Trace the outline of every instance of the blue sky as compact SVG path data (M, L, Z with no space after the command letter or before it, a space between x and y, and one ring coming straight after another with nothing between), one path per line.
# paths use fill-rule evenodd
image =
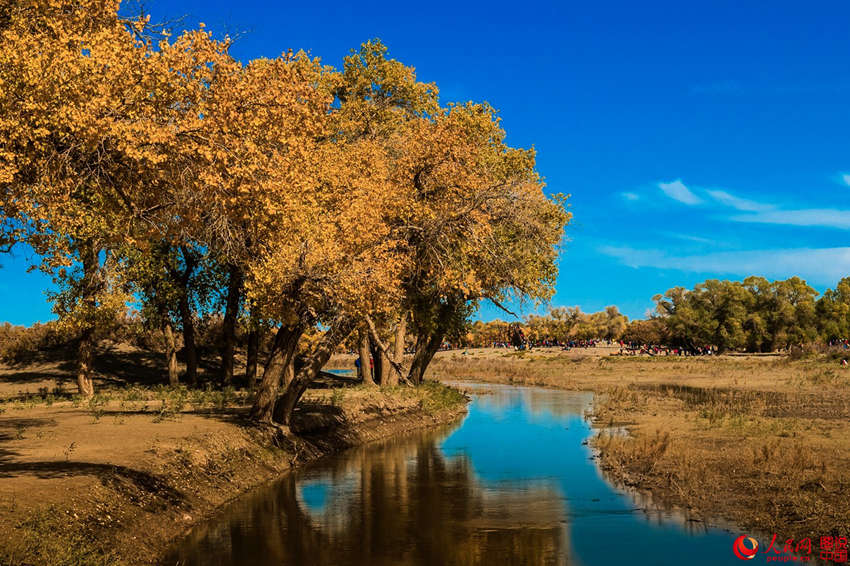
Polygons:
M850 36L847 32L850 8L846 2L538 2L298 3L153 0L145 4L155 20L185 16L186 27L202 21L214 31L239 36L233 52L240 59L277 55L289 48L305 49L333 65L362 41L378 36L389 46L391 55L416 67L421 79L438 83L443 101L485 100L499 108L511 145L537 147L539 168L552 192L571 193L574 218L563 253L554 306L578 305L589 312L614 303L632 317L644 316L653 295L676 285L690 286L709 277L741 278L753 273L777 279L799 274L821 292L850 271L850 156L846 139L850 124ZM1 320L24 323L51 317L42 292L46 282L40 275L25 274L23 257L0 258ZM500 315L494 308L484 308L482 318Z

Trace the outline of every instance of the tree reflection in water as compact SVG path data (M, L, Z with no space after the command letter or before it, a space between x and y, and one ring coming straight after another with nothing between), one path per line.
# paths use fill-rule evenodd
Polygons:
M535 565L567 563L566 519L562 498L544 481L505 489L483 486L476 478L467 457L460 455L447 459L438 447L448 430L418 437L391 441L354 450L303 473L290 474L273 485L238 500L218 518L194 532L167 562L184 564L383 565L453 565L498 564Z
M730 549L735 534L690 521L686 514L651 506L644 512L637 497L611 486L593 461L586 441L593 432L584 415L592 403L592 394L495 385L465 385L475 396L462 426L365 447L309 467L237 502L218 519L195 530L170 562L179 558L190 564L313 565L513 565L582 564L604 566L630 563L657 566L714 566L739 562Z

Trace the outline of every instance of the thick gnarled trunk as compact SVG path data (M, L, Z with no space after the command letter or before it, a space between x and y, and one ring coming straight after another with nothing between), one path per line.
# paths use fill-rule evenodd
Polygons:
M284 372L283 385L284 387L288 387L290 383L291 383L295 376L295 355L293 355L289 363L286 367Z
M328 329L305 358L306 363L298 369L294 378L276 404L274 412L274 420L285 426L290 426L293 413L296 406L307 389L327 362L337 347L354 329L356 325L356 319L342 315L333 320Z
M458 300L438 305L437 311L429 321L429 324L414 324L418 329L416 336L415 352L411 365L408 378L415 386L423 383L428 366L439 349L447 332L450 330L452 318L458 305ZM414 317L414 323L418 322Z
M428 366L439 349L445 332L436 331L429 334L422 334L417 336L416 343L416 350L411 365L408 377L408 380L415 385L420 385L424 380Z
M387 354L376 348L376 376L378 377L377 381L382 385L387 384L390 378L389 377L392 372L391 367L390 360Z
M270 354L257 390L255 401L250 414L251 418L258 421L268 423L272 422L279 390L286 371L291 367L299 340L304 330L302 326L298 325L289 326L285 325L278 328Z

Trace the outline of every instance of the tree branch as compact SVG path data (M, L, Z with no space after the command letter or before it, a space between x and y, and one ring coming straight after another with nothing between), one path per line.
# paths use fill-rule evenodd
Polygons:
M491 302L497 307L506 313L518 319L521 318L517 314L503 306L499 301L494 298L490 296L485 296L483 297Z

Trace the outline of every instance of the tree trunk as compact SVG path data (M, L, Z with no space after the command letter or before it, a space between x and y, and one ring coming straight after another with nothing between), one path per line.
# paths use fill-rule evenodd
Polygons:
M236 337L236 326L241 300L243 277L242 271L237 266L231 265L229 269L229 278L225 312L223 323L223 337L221 351L221 379L225 386L232 384L234 369L234 353Z
M186 365L186 380L191 385L196 385L198 381L198 359L195 338L194 320L192 310L189 301L188 290L185 288L183 293L181 293L179 308L180 313Z
M367 335L369 338L369 349L373 362L373 382L380 384L386 384L390 368L390 360L382 351L377 342L367 331Z
M288 387L290 383L291 383L295 376L295 355L293 355L285 369L283 383L284 387Z
M254 404L249 417L260 422L271 423L275 409L275 404L285 371L291 366L298 342L303 332L303 326L281 326L277 331L269 358L264 370L262 379L259 384Z
M360 329L359 334L359 354L361 375L360 376L364 384L373 385L375 384L373 377L372 369L370 361L371 357L370 346L370 342L367 329Z
M88 398L94 396L94 387L92 379L93 363L95 343L95 324L87 320L82 330L78 347L78 357L77 380L79 395ZM93 242L87 241L82 244L81 250L81 261L83 269L83 279L81 283L82 295L81 299L85 309L92 315L96 307L98 283L99 251Z
M424 381L424 377L428 366L436 353L438 351L444 335L442 331L436 331L430 334L422 334L417 336L416 345L416 350L411 365L408 378L414 385L419 385Z
M406 314L401 317L397 326L395 334L394 353L393 360L397 365L401 366L404 358L404 346L406 330ZM387 372L386 381L382 381L382 385L389 386L396 386L399 382L399 374L393 369ZM389 364L384 365L389 366Z
M190 293L189 284L197 262L191 251L183 245L181 251L185 264L183 273L178 276L181 289L179 301L179 306L186 363L186 381L191 385L196 385L198 381L198 359L195 338L194 319L190 301Z
M388 356L376 347L376 374L378 382L382 385L387 384L390 379L389 377L391 373L395 373L391 369L390 361Z
M179 385L177 358L177 350L175 336L173 327L170 321L166 321L163 325L163 329L166 345L166 358L168 366L168 373L169 383L171 386L175 386Z
M413 321L417 329L416 348L409 372L409 380L417 386L423 382L428 366L439 349L456 313L456 309L463 304L462 299L449 297L446 303L440 303L432 317L425 315L430 320L430 324L417 323L415 310Z
M83 330L78 347L78 362L77 381L79 394L88 399L94 395L94 388L91 375L92 370L94 343L93 335L95 330L91 327Z
M287 427L291 425L291 420L294 409L305 391L312 382L338 346L354 329L356 325L355 319L345 316L338 316L332 323L321 339L312 349L307 359L307 363L299 369L294 378L276 404L274 412L274 420Z
M397 364L401 364L403 360L405 349L407 318L406 314L403 314L399 321L396 329L394 349L394 360Z
M260 333L258 329L253 329L248 333L247 343L246 366L246 370L245 381L248 386L252 386L256 380L257 376L257 372L259 345Z

